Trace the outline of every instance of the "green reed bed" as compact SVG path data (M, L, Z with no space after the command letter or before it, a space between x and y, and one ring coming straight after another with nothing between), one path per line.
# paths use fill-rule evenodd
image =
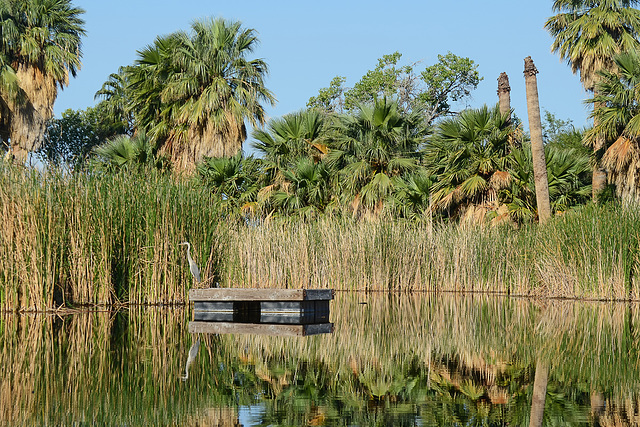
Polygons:
M501 265L495 261L503 253L493 244L499 236L503 242L511 237L497 229L460 229L456 226L444 226L434 230L428 224L393 220L367 221L324 217L314 221L304 222L296 219L267 222L258 227L239 227L231 230L227 261L227 278L230 283L264 287L332 287L337 289L383 291L442 290L503 290L506 273L504 261Z
M313 220L268 217L261 221L234 221L224 214L210 191L195 182L151 172L126 174L89 173L68 175L52 172L37 172L3 167L0 173L0 310L43 310L63 305L137 303L183 303L193 282L186 266L185 249L176 244L189 239L207 287L220 280L221 286L283 288L331 288L344 290L492 292L519 295L617 300L640 299L637 282L640 234L640 214L638 209L618 206L586 206L555 218L547 226L503 224L498 226L403 220L383 217L373 220L354 219L348 216L322 216Z
M0 214L3 225L0 229L0 309L44 309L64 304L163 303L183 302L192 280L185 266L184 248L176 244L189 239L195 247L193 255L209 278L219 269L220 247L225 234L219 226L219 215L207 192L181 181L153 173L146 175L116 174L86 174L69 176L53 173L26 172L14 169L2 169L0 173Z

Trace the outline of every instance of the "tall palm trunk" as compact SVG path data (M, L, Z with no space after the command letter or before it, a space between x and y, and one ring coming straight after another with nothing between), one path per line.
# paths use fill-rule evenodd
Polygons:
M242 143L247 139L245 123L238 125L234 122L226 127L226 131L222 132L211 123L207 123L203 128L192 128L187 131L187 141L171 137L161 146L160 153L167 156L170 160L175 171L189 175L195 172L197 164L203 161L205 157L232 157L242 150Z
M596 161L593 168L592 181L592 200L597 203L598 194L605 189L607 181L607 175L600 158L599 151L601 151L605 143L603 136L597 136L595 140L594 151L596 154ZM600 119L595 116L593 127L597 128L600 123ZM593 106L594 110L596 110L602 106L597 101ZM598 91L594 88L594 99L598 96Z
M546 398L546 394L548 379L548 374L549 370L547 365L542 362L539 358L536 363L534 382L529 425L531 427L541 427L543 423L544 410Z
M542 129L538 96L537 79L536 75L538 72L530 56L524 59L525 66L524 71L526 90L527 104L530 132L532 156L537 204L539 220L541 224L546 222L551 218L551 214L546 163L542 134Z
M43 143L47 120L53 116L53 104L57 95L57 89L55 81L43 74L41 70L33 66L21 65L16 67L16 74L21 93L14 98L7 98L6 102L11 114L9 133L12 153L18 163L22 164L26 162L29 152L38 150Z
M510 91L509 80L507 74L503 71L498 78L498 87L497 91L499 99L499 110L502 116L509 115L510 119L511 106L510 101Z

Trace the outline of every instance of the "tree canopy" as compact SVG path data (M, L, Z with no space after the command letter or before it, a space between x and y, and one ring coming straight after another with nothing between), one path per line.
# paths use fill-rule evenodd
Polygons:
M352 88L345 87L346 79L339 76L334 78L328 88L320 89L319 94L309 99L307 106L327 111L343 112L357 109L359 104L373 102L375 98L392 98L396 100L400 109L406 112L421 110L429 124L438 118L452 113L451 108L452 103L464 100L477 86L482 79L477 70L478 66L471 59L460 57L450 52L445 55L438 55L438 62L418 72L418 63L406 65L398 65L402 56L398 51L378 59L377 67L367 72Z

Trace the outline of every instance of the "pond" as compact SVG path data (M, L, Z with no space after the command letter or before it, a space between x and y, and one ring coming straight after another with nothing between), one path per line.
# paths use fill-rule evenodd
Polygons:
M544 382L542 425L638 425L640 419L640 312L635 305L609 303L520 299L482 295L433 294L337 293L330 307L334 333L297 337L250 334L190 334L188 326L192 313L186 308L135 307L116 311L85 311L30 315L0 314L0 425L168 425L271 426L335 425L354 426L529 425L534 387ZM197 341L200 347L189 367L189 379L183 379L190 348ZM546 380L536 380L536 370L547 374Z

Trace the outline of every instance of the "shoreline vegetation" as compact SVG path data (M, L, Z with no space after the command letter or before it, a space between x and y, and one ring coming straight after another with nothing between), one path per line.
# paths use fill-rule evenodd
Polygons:
M92 173L68 175L3 166L0 181L0 311L39 311L97 305L144 304L185 304L188 290L194 284L189 274L184 249L177 244L188 239L193 245L193 255L202 270L203 288L219 282L220 286L274 288L333 288L337 290L412 292L417 291L502 293L514 296L640 301L636 274L640 260L640 210L616 204L586 205L571 210L542 226L535 223L482 225L381 218L364 220L341 214L325 214L311 219L275 217L258 221L226 216L209 190L188 180L158 173Z
M100 103L83 111L66 110L59 119L51 116L57 93L81 67L84 11L66 0L42 8L41 0L11 1L0 13L3 22L13 29L2 36L0 83L0 149L6 164L0 165L0 311L30 311L130 304L185 304L192 281L180 242L189 241L206 286L289 288L331 288L346 291L500 293L512 296L640 301L637 280L640 247L640 135L637 84L640 79L640 15L636 0L598 3L555 1L545 27L553 37L552 49L578 73L585 89L595 95L585 102L593 107L593 127L580 129L546 111L542 120L533 58L525 58L528 131L511 107L509 78L502 72L498 84L498 102L471 107L469 97L483 79L474 60L447 52L431 64L405 63L399 51L385 55L351 87L338 75L300 110L269 120L265 108L277 100L265 85L269 64L253 55L259 34L239 21L210 17L194 20L189 29L158 37L138 52L132 64L120 66L95 94ZM29 158L38 160L42 170L22 168ZM251 135L254 157L241 151Z

